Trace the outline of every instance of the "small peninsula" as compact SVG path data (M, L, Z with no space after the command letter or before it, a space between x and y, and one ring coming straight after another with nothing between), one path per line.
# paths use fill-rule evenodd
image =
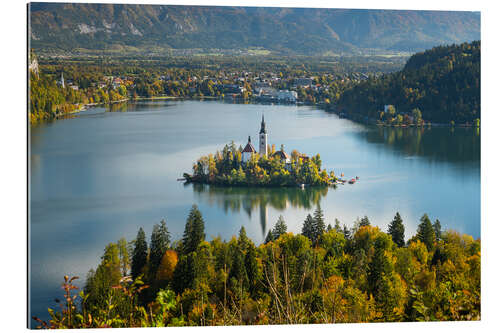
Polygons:
M280 150L275 150L275 145L269 146L267 142L267 133L265 120L263 115L259 135L259 152L254 147L249 136L246 146L237 148L233 142L214 154L200 157L193 165L193 174L184 173L184 179L188 182L220 185L243 186L267 186L271 187L284 186L327 186L335 184L339 181L333 171L327 172L326 169L321 169L322 162L319 154L311 157L294 150L289 155L282 144Z

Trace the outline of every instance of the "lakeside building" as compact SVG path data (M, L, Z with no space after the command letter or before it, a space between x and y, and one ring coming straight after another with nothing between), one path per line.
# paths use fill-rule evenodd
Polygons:
M296 103L298 95L296 91L282 90L278 90L274 88L268 87L263 87L261 88L257 88L256 92L257 94L256 98L265 101L272 101L286 103Z

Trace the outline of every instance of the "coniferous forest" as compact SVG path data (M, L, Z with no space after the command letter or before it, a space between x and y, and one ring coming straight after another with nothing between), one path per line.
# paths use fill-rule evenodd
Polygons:
M464 43L459 45L439 46L412 56L401 71L377 77L372 77L344 92L338 102L338 109L351 115L367 117L373 119L382 119L381 111L384 111L384 105L394 105L399 114L412 114L412 110L417 109L421 110L421 117L427 121L439 123L473 123L476 119L480 119L480 41L475 41L471 43Z
M154 226L149 242L144 230L140 228L135 239L129 242L123 238L107 245L96 269L89 272L83 289L79 290L74 284L75 277L64 276L64 297L55 300L60 304L60 309L48 309L52 319L47 322L35 318L43 328L71 328L282 324L313 323L356 323L365 322L480 320L480 241L451 230L442 230L439 219L432 222L426 213L421 217L416 234L410 237L406 235L404 223L398 212L388 224L386 231L372 225L367 216L357 220L350 228L336 219L333 226L326 221L322 209L318 206L313 215L306 215L300 235L287 232L286 220L281 216L267 235L264 244L256 244L248 237L244 228L228 241L217 238L207 240L205 234L205 221L197 207L193 206L188 215L182 239L173 241L164 220Z

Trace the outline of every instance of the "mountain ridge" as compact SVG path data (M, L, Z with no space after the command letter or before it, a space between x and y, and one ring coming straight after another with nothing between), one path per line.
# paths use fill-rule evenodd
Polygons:
M477 12L423 11L310 8L243 7L111 4L31 3L30 8L30 34L32 47L38 50L52 49L67 50L78 48L101 50L117 45L141 49L148 48L177 49L237 49L262 48L279 53L316 54L331 52L338 54L362 53L373 49L381 51L418 51L440 44L458 43L480 39L480 17Z

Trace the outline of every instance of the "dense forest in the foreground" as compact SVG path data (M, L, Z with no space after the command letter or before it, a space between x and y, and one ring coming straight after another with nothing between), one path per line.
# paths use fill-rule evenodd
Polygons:
M422 217L416 234L405 243L405 227L398 212L385 233L372 225L367 217L357 220L351 229L337 221L327 227L320 207L305 219L301 234L287 233L286 223L281 215L263 244L256 246L247 236L244 228L228 242L217 237L209 241L205 240L203 217L197 207L193 205L186 222L184 234L181 240L172 243L165 221L154 226L149 244L141 227L136 239L129 243L124 239L107 245L97 269L89 272L85 286L78 295L72 278L65 276L63 286L66 295L59 301L61 310L48 309L52 319L48 322L37 319L42 327L51 328L127 327L156 326L324 323L409 321L480 320L480 240L450 230L442 231L439 219L432 223L426 213Z
M356 85L343 93L338 102L337 108L351 115L367 117L377 120L383 118L384 105L394 105L399 114L411 114L412 110L419 109L423 118L428 121L440 123L448 123L452 121L458 123L471 123L475 120L480 118L480 41L458 45L440 46L412 56L401 71L377 77L371 77L367 80Z

